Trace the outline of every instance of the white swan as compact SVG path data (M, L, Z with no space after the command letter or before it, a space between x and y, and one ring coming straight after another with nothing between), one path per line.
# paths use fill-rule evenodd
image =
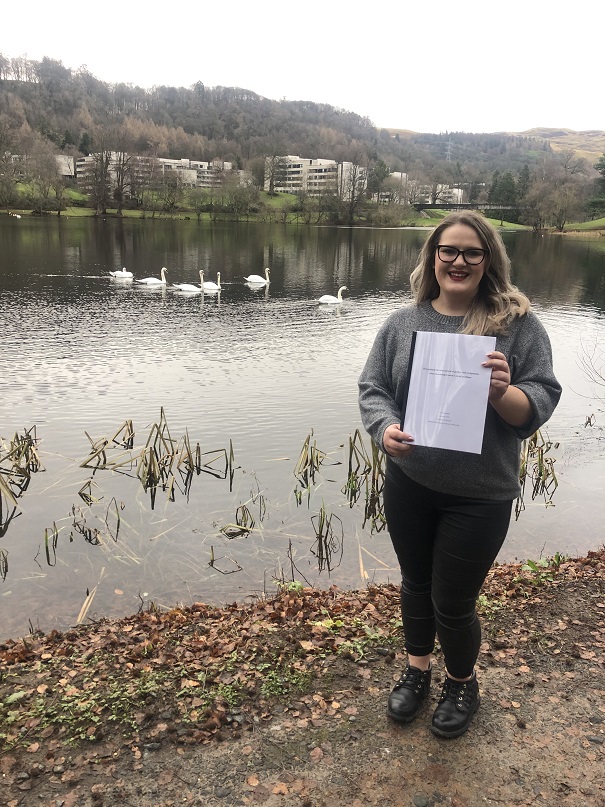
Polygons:
M204 291L221 291L220 278L220 272L217 272L217 282L215 283L211 281L203 281L203 273L202 271L201 276L202 287Z
M121 279L133 279L133 273L129 271L125 267L120 270L109 272L109 274L112 278Z
M324 295L317 301L321 304L337 304L343 302L342 293L343 291L347 290L347 286L341 286L339 289L336 297L332 295Z
M195 293L201 293L203 290L202 286L203 282L203 272L201 271L199 272L200 280L200 284L198 287L197 285L188 283L172 284L172 288L182 291L186 292Z
M149 277L141 279L135 279L135 282L141 284L152 286L155 285L166 285L166 268L162 266L161 271L161 279L153 277Z
M270 274L270 270L267 266L265 269L265 277L255 274L250 275L244 278L248 283L259 285L265 285L270 283L269 272Z

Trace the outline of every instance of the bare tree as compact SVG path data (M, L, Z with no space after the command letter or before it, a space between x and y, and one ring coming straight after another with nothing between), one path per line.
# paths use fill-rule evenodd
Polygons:
M100 147L93 155L93 163L91 176L92 186L91 199L96 211L96 215L102 215L106 214L109 204L111 196L111 170L112 154L111 150L103 143Z
M30 185L30 200L34 214L42 215L54 206L54 188L57 182L59 173L53 147L48 141L38 138L29 157L27 164L27 175Z

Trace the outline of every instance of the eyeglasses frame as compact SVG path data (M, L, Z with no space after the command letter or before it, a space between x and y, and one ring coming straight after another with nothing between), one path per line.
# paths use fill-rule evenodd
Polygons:
M479 265L484 262L489 255L489 250L482 248L474 247L461 250L453 246L445 244L438 244L436 247L436 254L439 259L440 260L445 263L454 263L460 255L462 255L464 262L470 266ZM465 252L466 253L470 251L481 251L483 255L482 259L476 263L472 263L467 260ZM444 260L439 253L441 248L456 250L457 252L456 256L451 260Z

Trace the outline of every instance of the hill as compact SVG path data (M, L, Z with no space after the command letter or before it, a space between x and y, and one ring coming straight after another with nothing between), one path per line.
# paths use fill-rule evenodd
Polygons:
M577 156L585 158L591 165L599 159L605 152L605 131L599 130L577 131L565 129L534 128L523 134L547 140L550 144L554 151L564 151L573 150Z
M167 157L209 160L220 158L235 163L237 167L251 167L266 156L289 154L374 164L382 159L391 171L440 173L440 181L486 181L496 170L518 172L527 164L531 168L542 164L545 155L570 147L586 156L591 167L605 149L605 132L573 132L569 130L534 129L519 133L418 133L406 130L378 129L368 119L353 112L310 101L271 100L248 89L233 87L209 87L200 82L189 88L161 86L148 90L122 83L111 84L98 80L85 67L73 70L45 56L40 62L21 60L17 74L11 60L0 54L0 147L18 154L27 149L33 135L40 137L65 153L88 153L102 142L110 140L140 154L160 154Z

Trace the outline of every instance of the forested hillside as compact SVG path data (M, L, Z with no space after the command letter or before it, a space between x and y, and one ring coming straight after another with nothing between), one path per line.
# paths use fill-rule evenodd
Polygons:
M375 198L388 187L390 172L406 173L409 187L429 187L434 201L439 201L439 187L461 187L467 200L518 208L520 219L538 229L547 226L565 227L565 221L592 218L605 212L605 156L597 154L601 143L605 150L605 133L534 130L530 133L477 134L454 132L427 134L376 128L370 120L350 111L308 101L280 101L262 97L251 90L233 87L207 87L200 80L190 88L163 86L146 89L122 83L110 84L99 80L85 68L74 70L51 58L34 61L0 55L0 199L7 209L12 198L14 178L9 175L10 154L23 156L36 199L50 199L50 181L44 181L45 169L57 153L72 155L111 153L208 161L222 160L249 171L257 189L263 187L266 158L287 154L352 162L367 169L367 199ZM396 199L399 205L414 203L410 195Z
M453 180L476 180L476 172L518 171L527 163L531 167L551 150L547 139L522 136L450 133L438 135L412 134L402 137L374 127L371 121L352 112L309 101L278 101L262 97L251 90L229 87L207 87L200 81L190 88L161 86L148 90L124 84L106 84L85 70L72 70L47 57L38 62L0 56L0 145L17 148L28 134L37 132L61 150L88 152L101 140L109 137L126 139L137 153L155 153L165 157L209 160L220 157L242 167L255 158L280 154L366 162L383 160L392 171L434 171L436 167Z

